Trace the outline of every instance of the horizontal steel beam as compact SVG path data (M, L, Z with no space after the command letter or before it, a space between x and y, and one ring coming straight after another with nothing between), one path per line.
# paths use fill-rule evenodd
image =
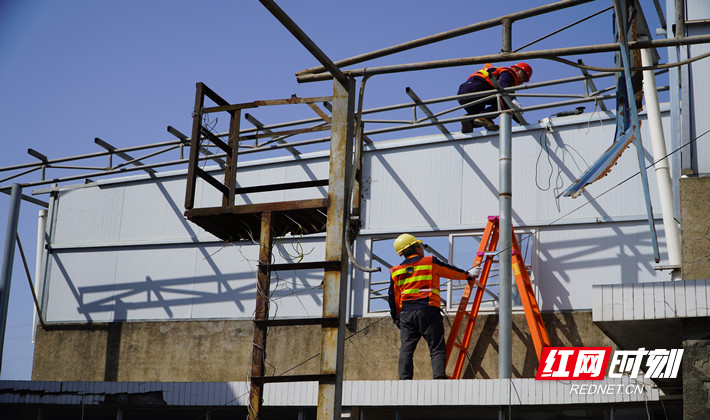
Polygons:
M336 374L309 374L305 375L292 375L270 376L253 376L250 378L252 382L261 384L268 383L298 382L335 382L336 378Z
M362 62L418 47L449 39L482 30L501 25L503 21L511 21L519 20L589 2L593 0L566 0L507 15L448 31L415 40L338 61L334 64L339 67L342 67ZM325 67L321 66L297 72L297 76L308 74L320 73L326 71Z
M278 264L270 264L264 267L269 269L271 271L287 271L298 270L319 269L323 269L327 271L339 271L342 267L342 263L339 261L319 261L315 262L290 263Z
M196 216L209 216L220 213L223 214L248 214L266 212L270 211L273 212L294 210L303 209L314 209L327 207L328 198L314 199L291 201L286 201L270 203L250 204L221 207L212 207L194 208L185 212L189 217Z
M266 327L286 326L305 325L322 325L337 326L340 318L334 317L327 317L325 318L289 318L277 319L255 320L253 321L259 328Z
M292 189L308 188L312 187L327 186L330 181L326 179L324 180L317 180L297 182L263 185L248 187L242 187L236 188L236 194L244 194L257 192L276 191Z
M246 103L221 105L216 107L206 107L201 111L204 113L210 113L226 111L230 111L253 108L261 106L281 105L292 104L311 104L317 102L331 101L332 97L324 96L326 97L319 97L299 98L294 95L290 98L286 99L268 100L259 100Z
M534 51L511 53L503 53L472 57L443 60L375 67L369 67L362 69L346 71L346 74L356 77L366 75L386 74L411 71L461 66L509 61L520 61L529 59L552 58L562 56L608 52L617 52L620 48L618 43L604 44ZM646 40L630 42L628 48L632 50L649 48L668 47L706 43L710 42L710 35L699 35L690 37L653 40ZM326 73L306 74L297 76L297 80L302 83L327 80L332 77Z

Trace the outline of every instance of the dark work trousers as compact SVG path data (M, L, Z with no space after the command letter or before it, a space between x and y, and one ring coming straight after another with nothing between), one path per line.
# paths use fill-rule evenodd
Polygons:
M458 94L473 93L473 92L484 91L493 89L492 86L482 79L476 78L472 78L471 80L466 82L460 86ZM464 107L468 115L474 115L487 112L497 111L496 98L494 97L485 101ZM472 101L480 100L481 98L458 99L458 102L462 105Z
M448 379L445 372L446 356L446 347L444 336L443 318L438 308L430 307L426 309L400 312L400 330L401 344L398 367L400 380L413 379L413 356L419 340L423 335L429 348L434 379Z

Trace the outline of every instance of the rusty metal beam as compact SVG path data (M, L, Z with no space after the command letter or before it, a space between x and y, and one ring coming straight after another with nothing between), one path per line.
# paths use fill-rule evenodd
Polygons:
M329 204L327 212L326 242L325 259L329 261L343 261L347 259L345 244L345 228L350 206L347 189L350 184L348 180L352 165L354 106L354 83L351 78L344 84L336 79L333 84L333 102L329 181ZM347 264L343 264L340 271L325 271L323 286L323 317L339 317L338 327L323 326L321 337L321 355L320 374L333 374L337 377L334 383L319 383L317 418L321 420L335 420L341 418L342 398L343 362L345 327L345 318L341 313L346 307L347 287Z
M238 157L239 151L239 134L241 111L237 110L230 113L230 123L229 128L228 143L227 147L231 150L231 153L227 152L226 166L224 174L224 183L228 191L228 195L223 197L223 206L234 205L235 201L237 181L236 182Z
M282 326L307 325L328 325L337 326L338 322L338 318L281 318L283 319L255 320L254 321L255 324L264 325L269 327Z
M168 132L173 135L180 140L182 145L190 146L190 139L184 134L178 130L171 126L168 126L167 129ZM211 151L204 147L200 146L199 152L206 156L210 156L215 155ZM222 167L225 165L225 161L223 159L215 157L210 158L216 163ZM181 159L182 157L182 150L181 152Z
M226 111L232 111L250 108L255 108L261 106L281 105L292 104L310 104L316 102L330 101L333 98L328 96L324 97L316 97L300 98L293 94L291 98L271 100L259 100L251 102L236 104L225 104L214 107L206 107L203 109L203 113L210 113Z
M322 65L330 74L344 86L348 86L349 80L340 69L296 24L273 0L259 0L284 26Z
M278 137L271 129L265 127L263 123L258 120L252 115L246 112L244 116L247 121L253 124L256 128L261 130L265 133L269 135L278 143L284 145L288 143L282 138L289 136ZM295 147L285 146L286 149L294 155L299 155L300 153ZM259 147L258 138L257 139L256 146Z
M185 209L193 209L195 197L197 176L197 172L199 159L199 141L201 130L202 109L204 104L204 96L203 91L209 88L199 81L196 85L196 90L193 117L192 135L190 145L190 155L188 161L188 166L185 201Z
M221 140L221 139L211 132L205 127L201 125L200 128L200 132L201 136L208 138L211 142L224 151L229 156L232 152L232 147L228 144Z
M314 199L265 203L238 205L223 207L206 207L187 210L185 215L194 216L209 216L220 213L229 214L248 214L266 212L279 212L292 210L325 208L328 204L328 198Z
M139 159L135 159L127 153L119 151L119 150L110 144L97 137L94 140L95 144L96 144L110 152L110 153L118 156L137 167L141 167L145 166ZM141 168L146 172L150 174L154 174L158 172L151 168Z
M266 133L261 135L257 134L249 135L242 136L241 138L245 140L250 140L262 138L266 137L285 136L289 136L297 134L325 131L329 130L332 127L329 125L324 125L322 126L316 126L299 129L288 130Z
M270 271L269 267L271 262L273 241L271 227L271 212L263 212L261 220L260 247L255 315L255 320L267 320L269 315ZM252 357L252 365L250 377L249 420L258 420L263 402L263 389L264 381L258 379L264 376L265 370L265 357L267 330L265 325L255 324Z
M276 191L281 190L305 188L324 186L328 186L328 180L314 180L310 181L305 181L276 184L272 184L249 187L241 187L236 189L236 194L243 194L257 192Z
M405 91L407 94L413 101L427 116L445 136L451 136L451 134L446 127L442 124L440 124L438 120L427 106L422 101L410 87L406 87Z

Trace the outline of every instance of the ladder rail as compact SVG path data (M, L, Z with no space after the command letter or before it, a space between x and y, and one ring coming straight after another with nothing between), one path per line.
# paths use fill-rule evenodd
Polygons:
M468 304L474 283L469 280L466 285L455 317L447 340L446 351L446 363L448 363L455 342L463 320L463 317L466 312ZM494 229L494 225L490 219L487 224L480 244L479 245L479 250L484 250L487 246L489 240L493 234ZM474 266L481 263L483 256L477 255L474 261Z
M486 284L493 264L499 237L499 218L495 216L489 216L473 265L482 267L478 281L482 287L478 286L469 312L468 305L475 282L469 280L466 285L446 343L446 361L447 367L454 348L458 351L451 379L460 379L462 375L469 348L473 335L476 320L480 310L484 292L491 293L486 290ZM515 232L512 231L512 249L500 252L512 252L513 273L537 357L540 361L543 348L549 346L550 342L530 280ZM464 318L466 322L461 340L457 343Z

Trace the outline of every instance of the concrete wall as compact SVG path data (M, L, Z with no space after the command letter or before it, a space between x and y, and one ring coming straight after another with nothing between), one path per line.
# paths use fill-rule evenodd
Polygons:
M36 341L32 379L64 381L240 381L247 380L251 364L252 321L225 321L136 322L56 325L47 330L38 327ZM397 378L397 363L399 347L399 336L389 317L353 318L352 330L346 335L344 380L389 380ZM320 336L319 326L271 327L267 340L267 375L317 373L319 368ZM613 346L612 342L592 323L591 312L561 313L544 313L545 322L553 346ZM474 340L470 348L470 361L463 378L496 378L498 374L497 315L480 315L474 331ZM534 377L538 365L523 313L513 316L513 377ZM426 343L422 339L415 354L415 379L430 379L432 374ZM445 321L448 335L449 324Z
M710 278L710 177L692 177L680 179L680 201L682 260L682 280L690 280ZM708 318L688 318L683 321L683 400L684 420L706 419L710 410L710 331Z
M681 228L682 264L682 279L687 280L693 280L710 278L710 177L692 177L680 179L680 206Z

